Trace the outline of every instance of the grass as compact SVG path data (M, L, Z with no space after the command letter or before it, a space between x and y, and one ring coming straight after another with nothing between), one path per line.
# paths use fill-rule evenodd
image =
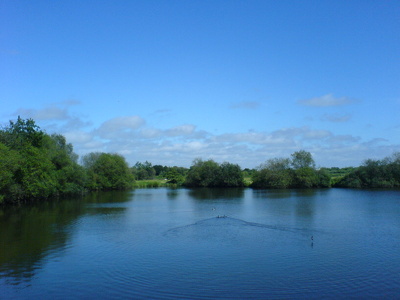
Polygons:
M179 185L171 183L168 183L167 180L163 179L154 179L150 180L139 180L135 181L134 186L134 188L153 188L164 187L175 188L179 187Z
M134 188L149 188L166 187L170 187L174 188L178 187L178 185L169 183L167 183L167 180L163 179L151 179L147 180L136 180L134 184ZM251 177L245 177L244 179L244 183L247 187L251 185L252 181Z
M167 183L167 181L162 179L154 179L150 180L139 180L135 181L134 187L137 188L151 188L160 187L164 187L168 186Z

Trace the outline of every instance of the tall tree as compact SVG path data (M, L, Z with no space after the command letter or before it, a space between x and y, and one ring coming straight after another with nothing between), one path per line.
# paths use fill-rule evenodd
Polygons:
M26 145L30 145L37 148L41 146L44 134L44 132L40 130L40 128L33 119L28 119L24 120L19 115L16 122L9 120L9 126L7 126L0 131L0 141L12 149L23 149Z
M312 157L311 153L304 150L300 150L300 151L295 152L290 156L292 157L291 162L292 167L296 170L296 169L305 168L310 168L314 169L315 167L315 163L313 158Z

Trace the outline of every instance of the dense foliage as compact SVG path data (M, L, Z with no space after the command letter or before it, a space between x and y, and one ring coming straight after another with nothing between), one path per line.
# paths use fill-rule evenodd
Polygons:
M238 164L233 164L226 162L219 164L212 160L203 161L202 159L195 159L193 163L188 172L184 185L190 187L240 187L244 186L243 178L243 174L241 169Z
M42 131L32 119L24 120L19 117L16 122L10 121L9 125L0 130L0 203L6 203L47 198L64 194L81 192L87 189L115 189L126 188L132 185L133 180L125 161L121 156L108 154L94 154L89 156L99 158L99 162L93 159L94 165L87 163L84 167L78 164L78 157L73 151L72 145L66 142L65 137L57 134L49 135Z
M146 161L144 163L138 162L131 168L133 174L136 180L151 180L156 178L161 179L165 179L168 181L165 183L170 183L176 185L181 185L185 180L188 169L187 168L174 166L173 167L158 165L153 166L150 162Z
M288 188L302 188L325 187L330 187L330 176L324 169L318 170L315 169L315 163L312 157L311 153L302 150L292 154L291 159L287 158L277 158L268 160L268 161L260 166L253 174L252 181L253 179L252 187L257 188L273 188L277 189Z
M124 158L118 154L114 154L95 152L97 153L89 153L83 157L83 164L86 169L88 178L86 185L90 190L115 190L132 188L134 180L131 172Z
M147 161L143 163L139 162L137 162L131 169L131 170L135 179L138 180L143 180L154 179L156 175L156 171L155 169L150 162Z
M24 120L19 117L16 122L10 121L10 125L0 130L0 202L17 202L28 199L46 198L63 193L77 192L83 190L82 182L85 182L85 173L77 162L77 157L73 152L72 144L67 144L65 138L60 135L50 135L43 133L32 119Z
M400 187L400 152L396 152L391 156L387 157L382 160L377 160L367 159L360 167L355 169L350 173L346 175L334 185L340 187L363 188L383 188Z

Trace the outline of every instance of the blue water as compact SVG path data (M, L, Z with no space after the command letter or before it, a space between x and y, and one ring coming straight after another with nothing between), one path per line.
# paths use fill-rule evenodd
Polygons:
M277 191L244 189L216 190L159 189L139 189L127 192L95 193L79 199L69 199L18 208L0 209L0 298L11 299L127 299L281 299L322 298L326 299L349 298L389 299L400 298L400 191L334 189Z

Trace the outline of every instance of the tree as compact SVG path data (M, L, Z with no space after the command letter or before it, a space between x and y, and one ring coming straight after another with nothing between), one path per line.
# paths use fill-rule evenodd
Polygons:
M285 158L276 158L272 159L269 159L265 164L261 165L258 169L253 175L253 182L252 186L258 188L287 188L291 186L293 181L293 173L290 167L290 160Z
M392 155L381 160L377 160L369 159L365 160L361 166L355 169L350 173L345 176L334 185L340 187L365 188L383 188L400 187L400 152L396 152Z
M0 175L0 201L15 202L47 198L68 192L77 192L83 190L85 173L82 167L77 164L77 155L73 153L73 149L72 145L67 143L65 138L61 135L49 135L40 130L32 119L23 120L19 116L16 122L10 121L10 125L0 130L1 149L0 167L2 171L2 175Z
M244 186L243 176L241 168L237 165L225 162L226 163L219 164L212 160L203 161L202 159L195 159L192 165L189 170L186 178L185 185L191 187L240 187Z
M281 158L276 158L268 160L266 163L261 165L253 175L253 180L252 187L259 188L301 188L324 187L330 186L330 175L325 171L315 171L315 163L310 153L302 150L291 154L291 159Z
M300 150L291 154L292 159L291 160L291 164L294 170L295 169L306 168L310 168L314 169L315 167L315 163L312 157L311 153L304 150Z
M244 179L242 171L239 165L226 162L224 162L219 166L220 168L220 177L219 184L217 184L221 187L240 187L244 186Z
M94 190L114 190L132 188L134 181L134 179L130 170L125 160L121 155L115 154L102 153L96 152L98 153L90 153L83 157L83 161L88 173L88 179L87 188Z
M318 186L321 187L328 188L326 187L331 187L331 178L328 172L325 168L323 168L317 171L318 182Z
M39 148L42 144L42 140L45 134L40 129L35 123L34 119L28 119L24 120L19 115L16 122L9 120L9 126L3 128L0 132L0 141L12 149L23 149L26 145L30 145Z
M186 180L184 185L191 187L210 187L217 186L219 175L219 164L212 160L202 161L204 160L198 158L193 161L193 163L188 172Z
M317 174L314 169L313 169L309 167L303 167L295 170L294 171L294 182L293 186L299 188L307 188L318 187L319 183L319 179Z
M132 173L133 173L136 180L154 179L154 178L156 174L156 170L155 170L150 162L147 161L143 163L139 162L137 162L132 168Z
M11 193L12 187L15 184L14 175L19 168L19 162L22 160L18 152L14 150L12 150L4 144L0 142L0 203L3 203L6 199Z
M153 167L155 171L155 176L161 176L168 168L168 167L160 165L154 165Z
M169 168L165 175L165 176L168 181L168 183L179 185L183 184L184 180L185 182L185 177L179 171L178 167L172 167L170 168Z

